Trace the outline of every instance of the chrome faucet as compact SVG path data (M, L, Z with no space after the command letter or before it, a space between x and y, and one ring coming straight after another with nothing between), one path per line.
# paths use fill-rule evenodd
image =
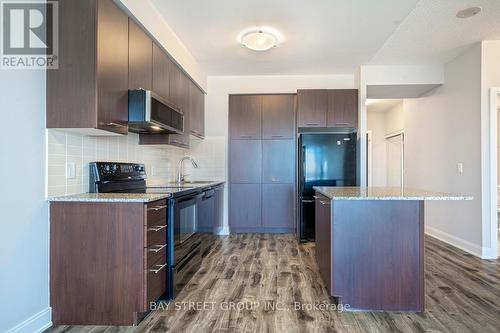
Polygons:
M178 165L178 173L177 175L178 183L180 183L184 182L184 177L185 179L186 174L183 173L183 162L186 160L190 160L194 168L199 168L198 164L196 162L192 157L188 156L185 156L179 160Z

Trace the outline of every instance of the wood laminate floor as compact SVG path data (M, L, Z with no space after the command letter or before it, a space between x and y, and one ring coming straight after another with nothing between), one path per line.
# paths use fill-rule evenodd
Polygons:
M107 333L212 332L454 332L500 332L500 262L496 260L489 261L481 260L428 236L425 241L426 255L425 264L426 310L423 314L393 312L384 313L339 312L332 310L312 310L308 309L294 310L294 302L305 304L328 304L329 300L326 290L320 278L314 258L314 244L298 244L292 235L262 234L239 234L216 238L215 245L198 272L167 310L151 312L138 327L58 326L45 331L52 333L68 332ZM214 302L213 309L205 310L189 309L189 302ZM246 303L246 309L225 309L239 302ZM281 308L273 310L270 306L273 302ZM175 309L184 306L188 308Z

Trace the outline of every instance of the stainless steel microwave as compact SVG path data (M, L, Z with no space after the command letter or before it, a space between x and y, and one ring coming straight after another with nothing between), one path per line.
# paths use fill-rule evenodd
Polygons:
M149 90L139 89L135 90L129 90L128 117L128 123L129 131L137 133L153 133L176 134L182 134L184 130L184 115L182 111L177 108Z

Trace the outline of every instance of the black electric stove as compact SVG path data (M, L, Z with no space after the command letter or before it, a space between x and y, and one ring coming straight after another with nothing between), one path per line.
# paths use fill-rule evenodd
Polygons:
M89 188L91 193L145 193L164 194L168 195L167 206L168 211L167 218L167 263L169 267L167 278L167 299L173 299L199 268L201 264L201 242L202 235L198 230L198 204L202 197L202 188L190 186L147 186L146 181L147 177L144 164L105 162L91 162L90 166L89 179Z

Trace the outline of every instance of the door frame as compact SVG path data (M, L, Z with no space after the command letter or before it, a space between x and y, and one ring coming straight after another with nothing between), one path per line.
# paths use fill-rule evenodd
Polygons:
M404 157L405 157L404 153L405 139L404 134L404 130L399 130L394 132L393 132L384 136L385 141L386 140L393 137L400 136L401 136L401 162L400 160L401 168L401 188L404 188ZM387 147L387 140L385 143ZM386 155L387 153L387 148L386 150ZM386 157L387 159L387 154Z
M372 145L373 135L372 130L367 130L366 132L366 136L365 138L367 142L367 175L366 173L367 179L367 186L370 187L373 185L372 174L373 163L372 152Z
M490 142L489 148L490 164L489 176L490 182L490 203L490 217L483 220L486 225L483 225L483 230L490 228L490 242L491 246L487 254L483 245L483 259L495 259L499 257L498 252L499 247L498 240L498 178L497 169L499 161L497 152L498 146L498 129L497 122L500 105L498 104L498 100L500 97L500 87L492 87L490 90L490 106L489 110L490 114L490 128L489 126L490 136L489 140Z

